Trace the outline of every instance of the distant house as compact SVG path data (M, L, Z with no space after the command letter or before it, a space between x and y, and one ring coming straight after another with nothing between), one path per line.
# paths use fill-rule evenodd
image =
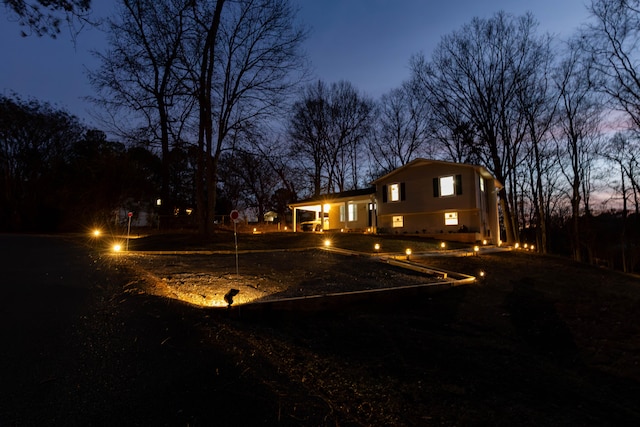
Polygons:
M495 243L499 241L499 228L497 192L502 186L485 168L479 166L423 159L417 159L371 182L373 186L366 189L321 196L289 205L294 213L294 230L298 229L297 225L312 222L319 226L313 229L386 233L419 234L429 237L468 242L485 240ZM315 214L309 221L299 221L302 211Z

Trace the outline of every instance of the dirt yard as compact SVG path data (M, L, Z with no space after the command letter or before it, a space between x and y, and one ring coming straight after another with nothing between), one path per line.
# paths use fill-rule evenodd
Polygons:
M399 250L409 245L432 253L414 260L432 268L484 276L478 283L433 294L427 293L350 306L340 303L321 312L272 312L223 320L210 320L201 324L202 332L215 328L217 340L234 343L229 349L240 368L255 381L278 397L277 422L309 425L636 425L640 420L637 403L640 398L640 279L530 252L515 251L459 257L460 252L440 253L436 248L439 242L424 242L414 238L387 239L382 246ZM316 291L337 291L425 282L425 276L376 263L369 257L343 256L304 247L318 240L314 235L262 243L279 251L239 255L240 278L234 282L234 255L143 255L131 257L136 267L176 290L196 280L202 287L218 280L226 281L216 298L227 286L245 286L238 296L252 291L257 299L267 294L285 297ZM334 243L351 250L365 249L371 252L373 237L334 236ZM222 238L214 244L182 247L192 249L230 249ZM258 250L265 237L242 236ZM281 251L282 245L297 250Z

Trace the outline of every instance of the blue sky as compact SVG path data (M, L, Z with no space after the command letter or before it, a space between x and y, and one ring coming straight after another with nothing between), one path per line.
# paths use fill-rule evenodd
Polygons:
M517 16L531 11L540 23L540 31L567 37L588 17L584 4L589 0L323 0L291 0L300 7L299 19L311 27L311 34L305 45L317 77L329 83L343 79L351 82L356 88L375 98L400 84L409 77L408 62L412 54L424 52L427 56L444 35L456 30L476 16L486 18L501 10ZM3 60L0 69L0 91L7 96L14 92L25 98L34 98L52 103L78 116L88 124L93 124L88 111L93 107L81 99L92 93L83 70L99 66L89 54L90 50L99 50L104 44L104 36L94 28L83 31L74 46L64 31L57 40L34 37L20 38L20 27L15 23L7 21L7 15L2 10L0 30L0 56ZM95 13L99 15L110 14L114 0L94 0Z

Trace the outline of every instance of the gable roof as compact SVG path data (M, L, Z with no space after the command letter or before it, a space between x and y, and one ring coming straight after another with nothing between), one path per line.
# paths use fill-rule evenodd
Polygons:
M483 178L495 180L494 181L497 188L503 188L502 184L494 178L492 174L488 170L482 166L460 163L436 160L421 158L417 158L402 166L382 176L371 182L372 185L376 185L383 181L387 181L400 172L409 168L424 166L435 164L471 168L476 170Z

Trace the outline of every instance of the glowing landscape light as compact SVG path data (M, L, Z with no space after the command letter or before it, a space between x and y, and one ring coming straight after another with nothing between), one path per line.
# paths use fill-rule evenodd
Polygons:
M445 249L446 248L446 244L445 242L441 242L440 245L441 249Z
M331 241L329 239L325 239L324 242L324 246L326 247L330 247L331 245Z
M120 252L122 250L122 246L119 244L117 243L113 245L112 248L114 252Z
M374 245L374 249L376 252L380 250L380 245L381 244L377 243Z
M95 237L99 237L101 234L101 230L97 229L94 229L92 233L93 236Z

